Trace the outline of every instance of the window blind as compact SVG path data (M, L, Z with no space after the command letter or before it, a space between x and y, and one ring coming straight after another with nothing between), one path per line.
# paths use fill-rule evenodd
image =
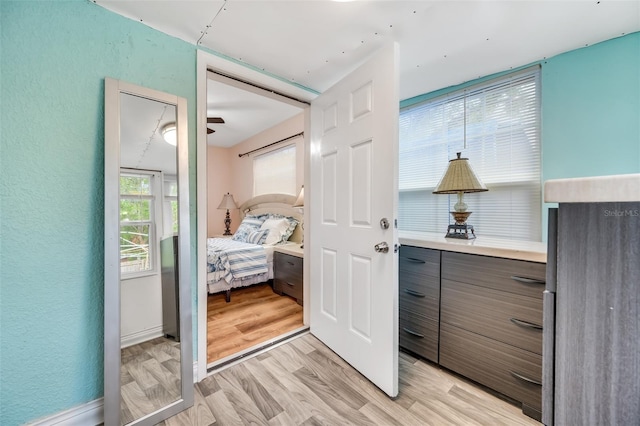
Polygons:
M449 212L457 200L456 195L437 195L432 193L448 165L448 161L461 152L490 191L465 195L465 200L473 214L467 219L478 235L537 241L541 240L540 125L540 99L539 68L536 67L441 97L402 109L400 113L399 186L399 229L446 233L447 225L453 222Z
M296 146L293 144L255 157L253 163L254 196L273 193L279 193L296 195Z

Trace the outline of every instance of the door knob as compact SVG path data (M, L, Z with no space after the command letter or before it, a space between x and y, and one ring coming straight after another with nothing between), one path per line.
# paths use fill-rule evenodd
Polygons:
M389 247L387 243L386 242L382 242L375 245L374 248L376 252L385 253L386 253L389 251Z

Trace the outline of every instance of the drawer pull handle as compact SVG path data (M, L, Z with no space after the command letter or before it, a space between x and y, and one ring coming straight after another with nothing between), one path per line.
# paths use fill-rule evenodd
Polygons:
M295 285L291 283L285 281L285 283L289 286L293 287Z
M427 262L424 260L419 259L415 258L408 257L404 259L408 260L407 261L415 263L419 263L423 264Z
M542 280L516 276L509 277L515 281L525 284L541 285L545 285L547 283L546 282Z
M289 261L286 262L291 266L294 266L294 263Z
M417 297L426 297L426 295L422 293L409 289L404 289L405 292L410 295Z
M525 382L533 384L538 386L542 386L542 383L536 380L527 377L512 371L509 371L511 375L515 378Z
M530 328L538 330L542 330L544 328L543 327L537 324L526 321L520 320L516 318L510 318L510 321L516 325L523 327Z
M403 327L403 330L408 333L412 335L420 338L424 338L424 335L421 334L411 330L405 327Z

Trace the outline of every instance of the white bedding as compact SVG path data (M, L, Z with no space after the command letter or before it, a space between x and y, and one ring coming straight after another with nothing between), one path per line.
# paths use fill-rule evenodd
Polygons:
M226 291L232 288L242 287L268 281L268 280L273 278L273 259L274 247L263 245L262 247L266 256L266 268L267 272L229 279L229 272L226 270L219 270L207 273L207 289L210 294ZM208 248L210 244L212 239L208 239Z
M267 267L268 271L266 275L269 277L264 280L265 281L273 278L273 260L274 246L263 246L267 259ZM218 281L223 280L225 273L224 271L216 271L212 272L207 272L207 280L208 284L214 282ZM260 274L257 276L265 276L265 274ZM261 281L255 281L258 282L263 282ZM222 291L221 289L217 291Z

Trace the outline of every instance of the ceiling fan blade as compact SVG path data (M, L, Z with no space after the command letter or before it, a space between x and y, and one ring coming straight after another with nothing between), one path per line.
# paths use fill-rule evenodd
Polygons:
M207 134L211 134L215 132L215 130L208 128L207 129Z
M208 117L207 119L207 123L210 124L224 124L225 122L223 118L221 117Z

